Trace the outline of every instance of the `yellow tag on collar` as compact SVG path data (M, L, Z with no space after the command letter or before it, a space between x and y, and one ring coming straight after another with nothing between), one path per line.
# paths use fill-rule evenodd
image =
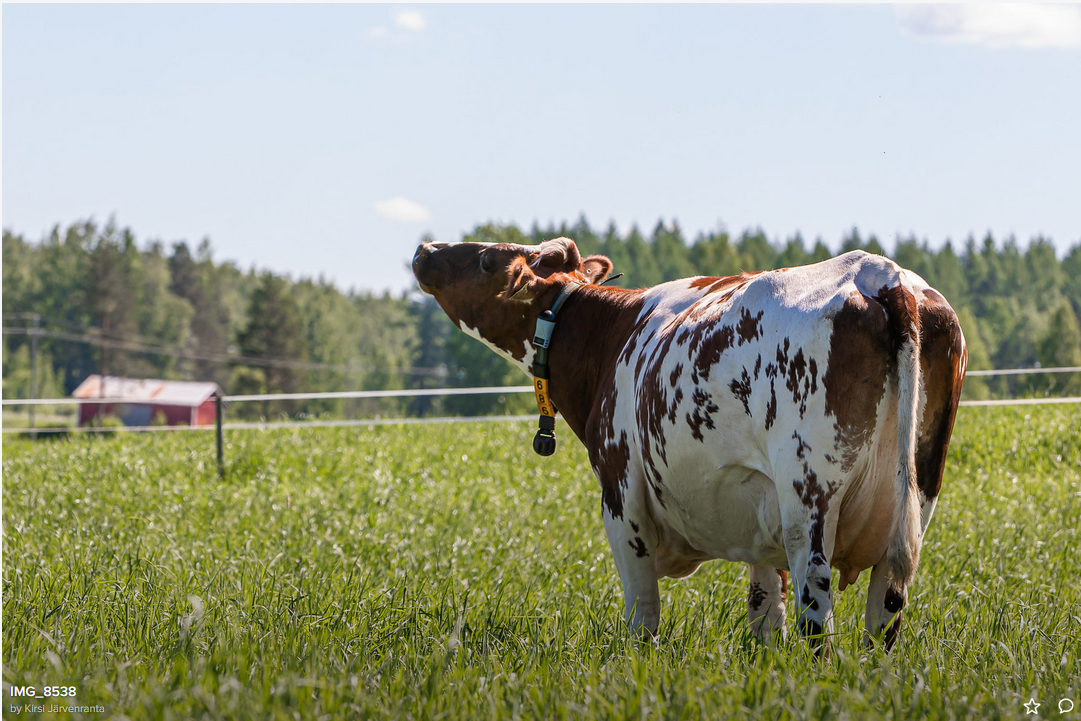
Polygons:
M540 414L544 416L555 417L555 410L550 398L548 386L548 379L536 377L534 379L534 387L537 405Z

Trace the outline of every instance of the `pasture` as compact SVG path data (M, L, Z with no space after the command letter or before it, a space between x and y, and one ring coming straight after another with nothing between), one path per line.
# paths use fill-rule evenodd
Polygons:
M863 650L860 634L868 573L837 598L833 656L819 665L795 632L775 651L758 646L746 629L746 569L740 564L709 562L687 581L662 580L661 642L644 646L624 637L619 580L602 530L599 493L583 449L561 425L559 452L547 460L532 454L530 423L247 431L228 432L226 479L216 477L212 436L195 432L44 441L3 439L3 673L7 719L11 686L76 685L76 704L103 704L107 713L132 719L509 718L808 718L1022 718L1029 697L1041 701L1040 716L1065 696L1081 701L1081 408L1068 406L960 409L940 501L926 542L897 651L891 656ZM795 603L789 594L790 631Z

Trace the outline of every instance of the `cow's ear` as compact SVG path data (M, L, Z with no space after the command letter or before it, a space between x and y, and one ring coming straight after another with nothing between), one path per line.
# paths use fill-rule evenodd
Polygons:
M528 264L537 276L546 277L557 272L572 272L579 269L581 262L581 256L573 240L563 237L542 242Z
M513 292L509 294L509 298L514 301L529 303L548 289L549 283L544 279L530 274L527 278L523 276L523 281Z
M503 296L511 300L528 303L533 300L539 290L538 285L541 281L525 262L515 262L512 267L511 277Z
M613 265L609 258L599 255L593 255L588 257L582 262L581 271L587 278L589 283L598 284L604 281L612 271Z

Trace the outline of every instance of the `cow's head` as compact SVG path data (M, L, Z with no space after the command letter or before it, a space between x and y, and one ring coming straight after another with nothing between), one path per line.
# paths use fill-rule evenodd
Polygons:
M612 269L612 262L604 256L590 256L583 260L574 242L566 238L558 238L533 246L504 243L425 243L418 247L412 262L412 268L422 290L432 295L447 314L462 330L479 338L527 370L532 357L531 341L537 316L553 304L561 288L574 281L598 283L604 280Z

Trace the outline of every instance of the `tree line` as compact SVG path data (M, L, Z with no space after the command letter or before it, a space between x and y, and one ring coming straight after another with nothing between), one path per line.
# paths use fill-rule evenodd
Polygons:
M29 336L21 331L37 313L41 329L37 367L38 397L64 397L90 374L214 381L230 394L524 384L522 373L473 339L457 331L431 298L412 291L398 295L343 291L324 279L299 278L215 261L208 239L193 248L185 241L138 243L131 229L84 220L35 241L3 231L4 398L26 398L30 392ZM949 241L936 250L914 237L900 239L889 254L874 235L863 238L855 227L841 239L841 253L858 248L889 256L920 275L944 294L958 313L968 341L970 369L1081 365L1081 242L1059 259L1049 241L1039 236L1022 249L1014 238L970 237L958 249ZM479 225L463 241L534 243L556 236L573 237L583 254L606 254L624 275L613 284L637 288L692 275L718 276L818 262L834 255L820 238L810 247L798 233L784 242L771 242L760 228L734 236L720 229L687 241L677 223L659 221L648 236L635 227L622 234L613 223L599 233L581 216L575 223L523 230L513 225ZM229 412L239 416L282 416L531 412L532 399L513 396L492 396L241 404ZM965 397L1081 393L1081 373L968 379Z

